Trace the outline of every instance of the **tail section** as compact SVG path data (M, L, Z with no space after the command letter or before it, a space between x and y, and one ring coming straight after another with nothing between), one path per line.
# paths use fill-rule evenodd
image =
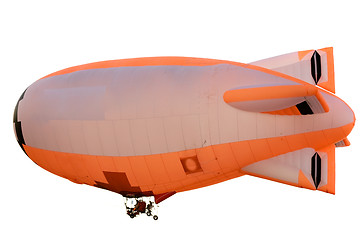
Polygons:
M282 73L301 80L296 83L292 83L288 85L282 85L269 83L269 85L256 85L231 89L225 92L223 98L225 102L234 107L244 111L259 112L280 115L304 115L322 113L329 111L328 105L318 90L317 85L335 94L333 48L322 48L324 49L301 51L287 54L266 59L251 63L250 64Z
M246 174L294 186L327 192L335 195L335 146L331 145L323 149L316 151L314 149L308 148L303 149L285 154L272 158L254 163L247 166L242 169Z
M350 146L350 141L346 138L344 138L344 139L336 143L335 144L336 147L345 147Z
M333 48L329 47L330 48L326 48L314 50L301 51L282 55L250 63L252 65L262 67L283 73L314 85L317 85L331 92L335 93L334 71Z

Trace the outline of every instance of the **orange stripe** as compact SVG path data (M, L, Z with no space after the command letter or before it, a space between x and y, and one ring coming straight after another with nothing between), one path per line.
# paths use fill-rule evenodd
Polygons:
M351 145L350 141L346 138L343 139L345 146L350 146Z
M313 190L316 190L315 186L311 183L301 170L299 172L298 179L298 183L299 187L305 188Z
M255 161L255 157L252 151L250 146L249 141L239 141L241 142L236 142L230 143L231 148L235 158L241 168L253 163Z
M327 149L328 155L328 174L327 191L328 193L335 194L335 146L331 146L331 147Z
M315 86L311 85L286 85L284 86L276 86L253 88L249 88L230 90L225 92L223 97L225 102L227 103L245 101L263 100L270 99L288 98L308 96L312 96L316 94L318 90Z
M301 60L309 53L315 50L307 50L305 51L300 51L298 52L298 56L299 60Z
M292 112L294 115L301 115L301 114L297 107L295 106L293 106L289 108Z
M30 158L44 168L58 175L73 181L91 185L92 180L106 183L103 172L104 170L112 172L125 172L128 177L129 183L133 186L140 187L141 191L152 190L154 194L173 191L179 192L205 186L227 180L242 174L239 169L250 164L293 151L309 147L315 148L315 152L343 139L353 126L353 122L347 126L341 127L341 132L337 129L330 129L300 134L263 139L259 139L230 143L220 144L216 146L217 150L213 152L213 146L197 149L146 156L121 157L101 156L94 156L90 155L58 152L40 149L24 145L24 149ZM180 161L180 157L197 155L199 161L203 171L186 175ZM329 179L333 179L332 173L334 166L335 159L329 162ZM162 167L154 172L147 167L152 162L156 163L153 167L159 166ZM81 160L84 169L88 171L76 171L81 166L74 162ZM332 192L333 186L330 180L327 192ZM49 161L53 161L59 159L59 164L49 164ZM121 167L118 163L123 162L130 166ZM91 174L91 179L87 178L87 173ZM47 159L44 156L54 156ZM228 158L231 162L225 163ZM150 176L156 173L156 177ZM97 161L101 162L99 165ZM270 179L278 181L277 179Z
M319 90L316 95L317 98L319 102L322 106L325 112L329 112L329 107L326 101L323 97L322 94L320 94Z
M170 179L164 165L162 158L160 154L154 154L156 155L151 155L145 156L145 161L149 169L150 174L152 178L156 183L162 184L170 182Z
M304 84L308 84L298 79L288 75L268 69L261 67L232 61L211 59L203 58L181 57L146 57L142 58L137 58L114 60L102 61L98 62L85 64L72 67L61 70L53 73L39 79L71 73L76 71L94 69L124 67L149 66L170 66L174 65L185 66L208 66L220 64L228 64L242 67L263 72L293 81L299 83Z
M230 64L240 66L244 66L245 64L234 62L222 60L209 59L203 58L178 57L146 57L142 58L135 58L127 59L113 60L103 61L85 64L72 67L61 70L48 75L40 79L71 73L76 71L85 70L106 68L125 67L148 66L159 66L164 65L169 66L173 65L186 66L207 66L221 64Z
M333 48L331 47L327 47L329 48L318 49L327 53L327 57L328 81L320 83L318 85L332 92L333 93L335 93L335 88L334 69L334 65Z
M273 181L284 184L293 186L298 187L299 187L298 184L291 182L286 181L279 179L267 176L265 176L258 174L245 171L241 171L244 173L251 176L258 177L264 179Z

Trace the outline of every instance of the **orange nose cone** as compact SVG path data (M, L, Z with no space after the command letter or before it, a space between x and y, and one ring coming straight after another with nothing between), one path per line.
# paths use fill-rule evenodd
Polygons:
M348 136L354 127L355 123L355 115L354 118L353 122L346 125L342 127L343 131L346 137L347 136Z
M349 114L348 113L346 117L349 118L348 120L350 123L344 126L343 125L343 130L347 137L347 135L349 135L353 128L355 124L356 119L354 111L350 108L350 106L345 103L347 105Z

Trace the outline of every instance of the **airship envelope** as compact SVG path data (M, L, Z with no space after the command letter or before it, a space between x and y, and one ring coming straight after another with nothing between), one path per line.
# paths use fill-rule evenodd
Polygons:
M296 52L247 64L221 60L181 57L156 57L116 60L92 63L69 68L48 75L31 84L21 96L15 108L14 121L15 135L20 146L35 163L48 171L77 183L87 184L119 193L128 198L140 198L146 196L154 196L156 204L176 193L207 186L245 175L255 176L299 187L335 194L335 148L349 145L347 138L355 123L354 113L347 104L335 95L333 55L332 48ZM137 204L137 211L143 212L142 206L150 205Z

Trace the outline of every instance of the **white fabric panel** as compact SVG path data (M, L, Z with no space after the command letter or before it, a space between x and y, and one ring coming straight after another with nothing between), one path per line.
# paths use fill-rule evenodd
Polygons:
M173 111L173 107L174 107L171 101L168 100L171 99L172 94L168 90L161 93L163 94L157 94L152 101L154 106L153 109L154 117L168 117L172 115Z
M130 121L128 120L116 120L118 121L114 121L114 134L116 138L117 147L119 152L120 156L133 156L135 155L135 151L133 146L132 137L130 129Z
M182 118L182 128L185 144L186 149L192 149L196 148L201 147L203 143L201 138L201 134L199 118L198 116L185 116L183 117Z
M300 61L298 57L298 52L291 53L278 56L258 61L251 63L250 64L262 67L286 74L302 80L311 84L315 85L314 81L311 74L311 58L314 52L312 51L306 54ZM321 58L321 71L322 73L320 78L318 84L324 82L328 81L327 53L321 50L317 50Z
M219 119L218 110L218 105L217 103L215 104L209 104L209 126L211 143L212 145L219 144L220 142L219 123L218 117Z
M59 120L57 121L51 121L50 124L51 125L54 132L55 137L54 141L55 140L57 144L57 148L62 152L73 152L73 148L72 148L70 139L68 129L66 125L66 121ZM38 135L42 134L40 133L42 132L38 132Z
M313 113L324 113L325 111L321 104L316 96L309 96L304 98L306 99L306 100L311 109L312 109Z
M315 150L310 148L304 148L306 149L299 150L295 152L294 151L292 155L290 152L289 157L292 158L297 159L297 160L300 164L300 169L307 178L311 184L313 181L311 175L311 159L314 154L315 154Z
M282 136L291 135L295 134L295 120L296 116L292 115L286 116L288 115L275 115L275 135L278 136Z
M286 159L280 157L275 159L264 160L246 167L242 169L244 170L253 173L281 180L294 183L298 183L298 179L299 169L295 167L290 167L285 163Z
M99 136L102 148L105 156L119 156L119 153L117 147L116 140L114 132L114 125L112 121L98 121Z
M237 130L238 126L237 113L229 106L224 106L219 109L219 120L218 118L219 124L220 142L234 142L238 140L238 132Z
M314 51L312 51L307 54L300 60L299 59L298 52L291 53L278 56L250 63L252 65L263 67L269 69L289 75L314 85L315 83L312 77L311 72L311 63L310 61Z
M238 131L239 141L256 139L257 137L257 117L260 115L257 113L249 112L245 112L240 110L239 112L238 110Z
M136 119L130 121L130 130L132 138L135 154L136 155L146 155L151 154L149 140L147 131L146 120L144 119Z
M340 127L341 126L346 125L353 122L355 118L353 111L347 106L347 104L340 99L336 97L329 94L323 94L323 96L330 107L330 109L329 113L325 113L332 118L332 128Z
M79 121L79 120L74 121L68 120L67 123L69 134L70 139L71 147L74 153L79 153L79 154L87 152L87 148L85 143L83 127L83 121ZM58 122L58 124L60 124L65 121L60 121L62 122ZM55 151L56 151L56 148L51 149Z
M46 109L48 116L55 120L80 120L84 119L89 120L97 120L104 119L104 102L105 88L104 86L94 87L89 87L84 87L69 88L59 89L48 89L40 93L41 95L41 103L38 103L38 109Z
M291 65L287 65L280 67L271 69L275 71L284 73L290 76L292 76L298 79L300 79L313 85L315 85L314 79L313 78L311 74L311 59L312 53L307 55L300 61Z
M154 99L153 97L156 90L153 88L157 85L156 82L151 82L151 76L150 79L149 78L139 79L134 79L135 85L136 86L135 91L131 93L134 94L136 98L134 101L136 101L136 118L153 118L154 116L154 102L153 104ZM124 101L129 101L128 99Z
M87 150L87 153L84 154L97 155L104 155L104 154L101 142L99 136L99 132L98 123L95 121L84 121L83 124L83 129L85 142ZM66 131L65 132L68 134ZM69 151L64 151L67 152Z
M45 141L46 146L45 149L58 149L59 147L56 141L54 141L55 138L54 129L52 128L50 123L46 124L44 124L37 127L39 128L34 129L34 131L36 134L37 135L36 138L40 140L37 141ZM68 125L67 128L69 131ZM73 145L71 144L70 144L71 146Z
M257 134L257 138L267 138L270 136L275 136L276 132L276 115L270 114L259 114L257 118L256 124Z
M203 114L199 116L200 125L201 135L202 141L201 139L202 145L202 147L210 146L211 142L210 134L209 125L208 115Z
M131 67L85 70L79 72L52 77L35 82L28 90L25 97L26 105L19 115L26 114L27 127L24 131L24 137L29 136L28 145L41 148L47 148L46 143L40 139L31 140L31 136L36 136L37 131L42 123L52 119L58 119L67 118L71 120L79 119L85 122L92 119L100 121L126 119L133 120L141 118L148 119L155 115L163 117L190 114L197 117L201 113L208 113L208 130L210 134L209 144L217 144L225 142L238 140L236 130L231 132L231 128L236 129L237 117L237 109L232 109L223 102L222 97L224 91L232 88L257 84L264 85L271 83L276 84L293 84L287 80L264 73L227 64L202 67L162 66ZM151 154L149 142L136 143L143 147L135 146L136 139L142 135L136 130L130 133L130 137L119 139L116 132L116 142L119 154L130 153L135 150L144 154ZM184 138L172 130L166 135L178 135L168 138L169 148L175 151L184 150ZM116 153L114 146L91 148L93 152L101 152L105 155L112 155ZM72 141L73 149L62 146L66 151L75 152L85 151L83 146L76 146L76 141ZM203 140L194 139L193 147L203 147ZM104 133L98 133L98 137L103 136L102 142L104 138L109 132L108 128L104 128ZM220 140L219 124L225 129ZM219 123L219 112L225 109L225 113ZM88 146L96 144L89 140L84 140ZM90 136L96 136L95 131L91 129ZM59 133L65 130L64 126L53 126L62 129ZM42 122L33 117L38 115ZM150 141L142 137L141 141ZM128 146L129 150L125 150L123 146ZM63 135L61 142L66 139ZM51 139L48 135L44 137ZM251 127L252 122L248 121ZM34 105L36 110L34 115Z
M332 120L333 118L331 117L333 114L332 110L330 113L326 114L320 113L322 114L314 114L313 118L314 120L313 129L315 130L328 129L332 128Z
M300 115L295 117L295 134L303 133L305 132L309 132L313 130L314 128L314 115Z
M57 151L111 156L115 154L122 156L145 155L156 153L171 152L200 147L210 145L260 138L266 138L326 129L331 125L332 129L353 122L353 113L343 101L327 93L322 93L330 108L329 113L289 117L249 112L230 107L222 98L225 91L232 89L257 85L290 85L291 81L266 73L227 64L218 65L201 67L181 66L160 66L128 67L86 70L39 80L29 87L19 106L19 119L22 123L22 130L26 144L33 147ZM154 116L163 122L163 137L161 131L160 123L154 120ZM76 121L82 121L82 135ZM106 121L113 121L113 127Z
M160 118L155 118L151 119L147 119L147 128L150 146L151 153L153 154L157 154L161 153L168 152L167 143L164 129L163 120Z
M244 171L285 181L293 183L298 183L299 170L302 170L305 176L312 182L311 173L311 158L315 152L313 149L308 148L304 149L277 156L277 157L272 158L254 163L242 168Z
M344 141L345 140L342 140L338 142L334 145L337 147L346 147L346 145Z
M132 119L136 118L137 102L137 98L136 91L137 87L132 75L132 69L129 69L127 76L122 76L123 72L120 68L118 71L113 71L113 74L118 78L111 81L108 86L106 90L105 103L106 101L105 110L105 115L106 119L110 120L127 119Z
M165 133L169 151L172 152L183 150L185 149L185 145L184 138L182 130L181 119L180 117L170 117L168 118L164 118L164 122Z
M273 69L281 67L285 65L291 65L298 62L299 60L297 51L292 53L284 54L282 55L269 58L257 61L250 63L252 65L263 67L269 69Z
M112 72L105 69L97 69L97 71L87 71L89 70L82 71L78 71L66 74L62 76L54 76L49 78L45 81L40 84L47 84L48 79L51 81L51 84L48 84L46 88L56 88L60 89L65 87L66 88L68 87L75 88L87 86L94 88L103 86L107 86L112 81L118 79L118 76ZM65 79L64 82L58 80L60 79Z

